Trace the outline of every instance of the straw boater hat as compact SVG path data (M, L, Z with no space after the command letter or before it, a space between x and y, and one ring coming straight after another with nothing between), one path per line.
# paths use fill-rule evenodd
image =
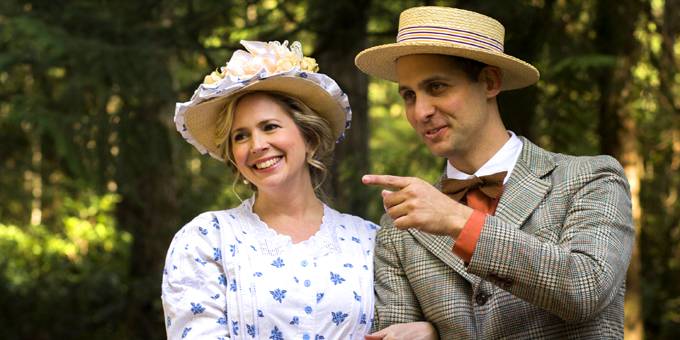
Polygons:
M216 145L216 125L218 119L224 112L230 100L248 92L263 91L279 93L291 96L303 102L322 117L327 120L336 140L342 139L345 129L349 128L351 117L351 111L347 95L343 92L335 81L326 75L318 72L318 66L313 58L303 57L301 44L295 41L289 48L287 41L282 44L278 42L240 41L247 51L237 49L225 66L205 77L204 82L197 88L189 101L176 104L174 120L177 129L183 137L203 154L208 153L213 157L222 161L221 152L225 145Z
M497 20L478 13L454 8L428 6L408 9L401 13L396 43L377 46L365 50L358 54L355 61L358 68L369 75L397 82L395 63L400 56L416 54L437 54L457 56L478 61L485 64L499 67L502 71L502 91L525 87L535 83L539 78L539 71L528 63L504 53L504 27Z

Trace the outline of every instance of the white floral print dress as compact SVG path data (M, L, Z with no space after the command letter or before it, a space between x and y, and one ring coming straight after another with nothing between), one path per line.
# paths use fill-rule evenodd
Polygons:
M282 235L267 227L251 209L255 198L250 198L234 209L203 213L183 227L175 236L169 249L163 274L162 297L168 339L310 339L361 339L369 332L373 315L373 250L377 225L355 216L340 213L324 205L324 217L319 231L308 240L293 245L289 236Z

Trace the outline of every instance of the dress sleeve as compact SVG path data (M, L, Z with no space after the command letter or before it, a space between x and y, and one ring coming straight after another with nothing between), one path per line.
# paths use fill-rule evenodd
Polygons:
M227 324L225 296L227 285L222 263L219 229L212 225L209 218L205 218L201 215L185 226L175 235L167 254L162 283L162 301L168 339L229 339L230 335Z

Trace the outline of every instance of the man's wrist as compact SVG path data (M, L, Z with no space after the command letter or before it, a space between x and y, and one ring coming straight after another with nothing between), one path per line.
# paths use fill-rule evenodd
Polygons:
M455 208L455 211L449 216L447 225L449 226L447 234L455 240L459 237L460 233L474 211L474 210L462 204Z

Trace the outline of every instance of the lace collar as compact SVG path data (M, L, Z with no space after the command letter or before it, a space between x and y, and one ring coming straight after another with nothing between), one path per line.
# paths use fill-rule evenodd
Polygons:
M338 225L339 213L325 204L323 204L323 216L319 230L308 239L294 244L290 236L282 234L271 228L252 210L255 199L255 194L239 206L238 211L245 224L256 241L259 245L260 250L265 254L276 255L289 248L308 248L320 250L335 251L339 251L340 248L338 243L336 226Z

